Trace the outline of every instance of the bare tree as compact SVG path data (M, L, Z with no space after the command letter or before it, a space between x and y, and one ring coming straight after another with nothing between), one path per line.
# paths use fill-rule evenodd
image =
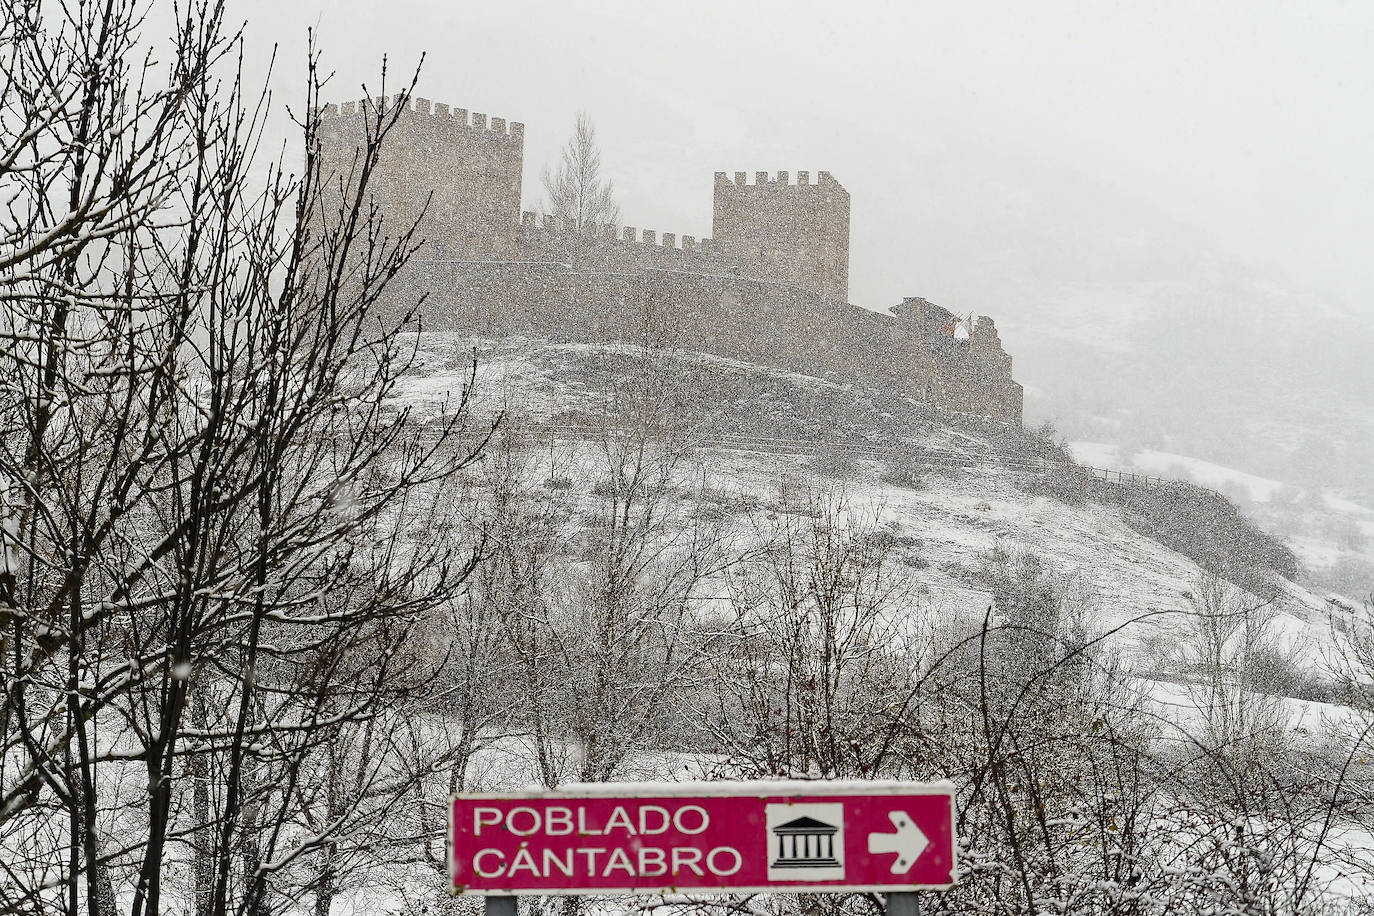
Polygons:
M477 578L503 621L509 648L521 672L515 695L538 778L550 786L566 780L603 781L623 773L627 762L662 747L674 700L693 673L697 647L688 621L699 590L719 571L728 554L720 523L696 511L701 479L693 471L690 431L682 419L684 392L674 373L673 357L647 341L637 348L609 347L600 354L598 369L603 383L600 427L590 431L586 447L545 466L528 446L510 461L489 461L494 558ZM559 485L561 469L591 482L590 491Z
M711 735L711 749L721 754L731 775L782 778L849 778L881 775L874 762L883 755L881 738L902 715L923 651L911 637L917 616L903 613L911 595L891 558L893 548L870 520L848 522L849 507L831 493L783 488L775 505L750 514L752 548L735 566L729 581L730 619L723 624L722 649L710 655L716 665L713 689L703 694L702 714Z
M581 231L619 225L620 215L611 180L602 178L601 150L596 138L595 127L586 111L579 111L576 117L574 131L561 152L561 162L556 171L544 170L542 180L550 212L559 218L565 229Z
M482 483L487 497L483 504L483 525L491 532L489 556L473 580L469 601L473 614L492 625L497 635L496 657L512 672L505 708L499 719L506 729L528 741L535 776L546 785L556 785L566 773L567 748L558 738L566 680L554 666L558 650L554 606L563 590L562 581L572 509L556 462L544 467L535 458L537 441L521 437L519 425L511 425L484 458Z
M276 898L329 887L338 859L303 869L313 853L363 842L448 755L428 754L420 773L406 768L382 728L411 707L428 678L408 652L417 623L454 600L480 553L479 544L428 535L445 529L452 505L449 483L480 451L486 433L469 428L466 405L422 431L393 402L397 380L414 359L414 343L383 316L379 297L413 251L413 227L383 233L367 188L399 106L367 109L365 138L345 175L322 175L317 146L319 81L313 49L300 125L306 160L298 176L279 161L255 172L268 99L246 96L235 69L241 39L224 25L222 4L206 0L178 8L168 67L158 63L142 2L17 4L3 12L0 253L0 481L4 481L0 738L1 907L10 912L110 913L117 904L143 916L191 899L198 916L267 912Z
M1258 759L1273 761L1282 755L1290 719L1282 698L1265 694L1256 683L1256 666L1278 654L1278 648L1271 632L1274 610L1270 602L1251 602L1233 586L1215 575L1204 575L1193 588L1194 613L1187 616L1183 652L1185 665L1198 674L1198 683L1189 686L1189 697L1203 718L1203 732L1196 737L1207 742L1216 754L1234 759L1242 772Z

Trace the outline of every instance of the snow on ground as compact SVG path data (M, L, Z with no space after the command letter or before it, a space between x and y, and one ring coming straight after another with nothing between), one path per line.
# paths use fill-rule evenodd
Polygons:
M1105 468L1119 468L1121 464L1119 447L1112 444L1083 441L1069 442L1070 451L1075 460L1081 464L1094 467Z
M1238 486L1245 489L1253 501L1266 503L1283 484L1279 481L1255 475L1206 461L1172 453L1150 450L1142 450L1134 455L1132 463L1138 469L1155 474L1184 477L1202 485L1217 489Z
M455 409L471 380L473 384L473 405L479 412L492 413L513 408L534 421L550 421L569 411L592 409L607 394L591 379L587 366L600 358L632 356L643 352L638 346L610 343L557 343L519 337L495 339L474 337L456 332L426 332L418 336L416 364L400 380L390 402L397 407L409 407L414 417L421 420L437 416L443 408ZM762 367L729 358L687 351L664 351L667 358L679 360L690 370L724 373L747 373L802 390L842 392L854 387L786 370ZM475 379L470 376L474 352L478 361Z
M409 407L414 418L423 420L456 408L469 384L473 381L472 406L480 413L494 413L517 403L524 412L542 419L558 411L567 388L550 366L536 358L536 350L518 340L495 342L452 332L427 332L420 336L416 364L399 382L391 401L397 406ZM536 388L543 395L536 399L524 396ZM474 351L477 357L476 378L471 376Z
M1203 572L1190 560L1137 533L1124 522L1117 508L1093 504L1075 507L1020 491L1007 471L991 468L928 475L924 488L915 491L878 481L879 466L862 462L855 476L840 481L812 473L808 456L784 456L714 450L700 457L703 468L693 473L714 492L751 496L763 507L775 507L784 481L819 489L834 489L847 504L849 517L919 540L913 551L920 561L905 571L919 601L944 619L978 619L991 603L991 596L968 575L999 542L1028 549L1047 561L1092 607L1091 625L1100 632L1125 626L1109 643L1143 664L1153 658L1145 647L1169 637L1192 607L1188 593L1195 589ZM596 446L590 443L564 443L559 450L560 475L581 479L594 474ZM1323 613L1324 603L1295 585L1285 600L1297 630L1312 615Z
M1123 521L1119 508L1092 503L1077 507L1028 494L1018 487L1013 472L995 466L926 475L924 488L913 490L881 483L878 464L863 461L851 479L838 481L815 474L809 457L716 450L702 456L698 478L719 492L747 493L765 504L774 501L783 478L843 491L854 513L875 518L895 534L920 539L909 574L920 600L939 614L964 617L983 614L991 600L970 574L998 542L1026 548L1042 558L1093 608L1090 624L1100 632L1124 627L1110 642L1139 670L1158 664L1160 647L1175 644L1203 571L1191 560L1138 533ZM457 334L424 334L419 341L421 366L405 380L396 400L429 411L461 395L475 346L479 354L476 396L479 406L514 406L537 420L548 420L573 407L588 407L604 394L587 378L589 357L635 349L597 344L560 344L520 339L484 340ZM1333 653L1326 601L1291 583L1275 607L1274 632L1281 645L1313 667ZM1281 483L1208 462L1157 450L1134 455L1136 470L1184 476L1213 487L1243 487L1257 500L1267 500ZM811 391L838 391L833 382L698 354L672 354L697 366L728 373L751 373ZM558 473L575 480L580 490L594 471L594 445L566 443L561 449L570 463ZM1070 445L1077 460L1094 466L1120 467L1118 448L1106 443L1076 442Z
M1116 468L1121 467L1121 449L1107 442L1069 442L1069 453L1073 456L1073 460L1080 464L1085 464L1089 467L1109 467Z
M1374 510L1345 498L1328 490L1323 493L1323 501L1328 508L1346 513L1359 515L1374 516Z
M1131 529L1116 508L1093 503L1078 507L1024 493L1008 470L994 467L961 470L956 474L928 474L925 488L916 491L881 483L877 464L862 462L854 478L838 482L812 473L810 457L716 451L702 458L711 488L773 499L782 477L804 480L811 486L841 487L853 508L878 517L894 534L918 537L923 568L910 572L919 590L935 609L958 615L982 614L990 601L968 574L999 541L1029 549L1049 562L1094 607L1094 624L1101 632L1128 624L1113 644L1142 664L1149 664L1153 646L1168 641L1192 606L1191 596L1203 574L1195 563ZM635 349L601 344L560 344L522 339L482 340L459 334L426 334L419 340L421 366L406 381L397 397L419 410L432 410L461 394L475 346L479 354L476 396L479 406L514 406L545 421L574 406L587 407L600 393L584 379L588 357ZM1156 473L1172 471L1210 486L1239 485L1261 500L1269 498L1280 482L1180 455L1148 450L1135 455L1136 469ZM1280 627L1284 644L1316 657L1330 650L1325 601L1294 584L1282 600ZM694 353L676 356L724 372L749 372L810 390L836 388L825 380ZM1070 446L1079 461L1097 466L1120 466L1115 445L1078 441ZM575 478L591 473L589 449L566 446L568 457L581 453L563 473Z
M1374 509L1332 490L1310 493L1292 488L1281 494L1284 482L1187 456L1155 450L1144 450L1123 458L1119 447L1110 443L1079 441L1070 443L1070 449L1076 460L1084 464L1189 480L1250 503L1246 510L1266 529L1281 536L1306 569L1320 578L1324 571L1340 568L1341 564L1366 562L1374 567Z
M1315 535L1304 535L1287 537L1286 542L1303 563L1310 567L1329 567L1338 562L1346 552L1345 550L1328 538Z
M1000 469L961 470L957 476L931 475L919 492L881 483L872 468L842 483L812 476L806 482L813 486L839 486L857 514L874 516L896 534L916 537L925 568L909 573L941 616L981 615L991 601L989 594L971 585L967 575L998 542L1031 550L1053 568L1092 608L1090 625L1100 633L1123 628L1107 642L1138 667L1155 664L1154 646L1175 644L1185 616L1194 610L1191 597L1204 573L1193 561L1130 529L1115 507L1093 504L1076 507L1042 497L1032 497L1016 487L1009 473ZM1290 582L1275 607L1272 629L1276 640L1302 663L1316 666L1332 652L1325 600ZM806 459L790 459L785 466L775 457L737 457L734 473L758 494L783 472L807 478Z
M1237 706L1249 706L1251 715L1266 718L1274 717L1285 725L1290 739L1297 741L1319 741L1325 736L1362 729L1369 723L1371 715L1342 705L1237 691L1230 697ZM1133 685L1146 699L1159 725L1164 726L1163 739L1188 743L1205 740L1209 700L1206 689L1199 685L1166 681L1139 679Z

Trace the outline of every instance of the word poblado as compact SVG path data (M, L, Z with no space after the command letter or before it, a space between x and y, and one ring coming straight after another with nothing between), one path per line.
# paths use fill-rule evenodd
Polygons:
M474 810L473 834L480 837L483 827L499 827L518 836L528 836L540 833L549 836L565 836L575 833L581 836L598 836L621 832L627 835L657 835L666 833L671 829L686 835L694 835L704 832L709 825L709 816L704 808L696 805L685 805L673 811L659 805L645 804L635 806L636 815L632 817L628 807L616 805L604 822L598 823L594 813L590 815L586 806L579 805L574 808L551 805L543 809L525 806L506 809L491 807L479 807Z

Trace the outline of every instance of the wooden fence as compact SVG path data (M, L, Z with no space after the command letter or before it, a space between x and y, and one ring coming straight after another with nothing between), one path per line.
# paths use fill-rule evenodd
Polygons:
M1098 483L1157 489L1207 489L1187 481L1115 469L1081 465L1060 461L994 452L979 453L950 449L895 445L853 440L812 440L696 432L689 434L690 443L697 447L720 450L801 456L842 455L880 460L902 460L922 464L950 467L994 466L1047 475L1082 475ZM590 426L564 425L543 425L536 430L557 439L572 441L600 441L610 436L624 436L626 431Z

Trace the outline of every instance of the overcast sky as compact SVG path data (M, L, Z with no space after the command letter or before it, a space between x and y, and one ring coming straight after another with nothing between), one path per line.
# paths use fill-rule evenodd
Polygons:
M1344 310L1370 310L1374 285L1374 177L1374 3L1182 2L831 3L775 2L463 2L459 0L230 0L248 23L250 46L260 62L271 42L281 42L277 89L292 96L308 27L317 26L327 65L337 72L329 97L354 98L362 81L375 86L382 54L407 73L426 54L419 95L526 123L526 202L536 203L539 168L554 158L579 106L591 112L629 225L708 236L713 171L830 170L853 195L851 299L874 308L917 293L958 308L999 314L1016 305L982 300L1006 290L981 282L993 262L1005 272L1007 249L1027 246L1011 262L1060 275L1104 254L1085 242L1107 238L1113 251L1158 245L1215 251L1321 293Z

